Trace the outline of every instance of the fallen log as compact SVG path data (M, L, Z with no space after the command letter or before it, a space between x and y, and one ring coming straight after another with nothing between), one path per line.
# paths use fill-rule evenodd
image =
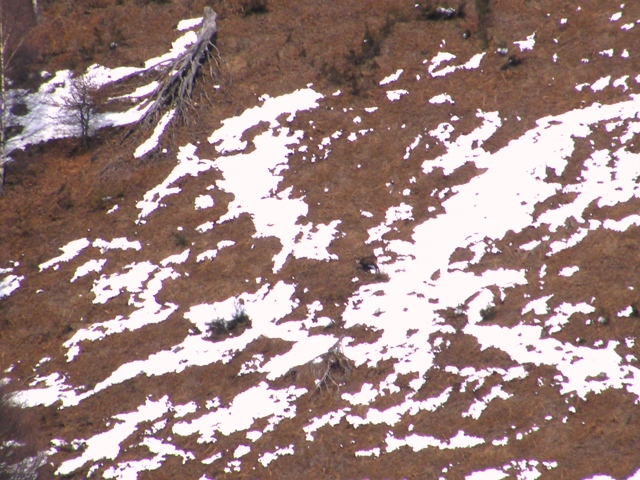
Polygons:
M193 108L192 99L193 88L201 68L207 60L211 60L216 64L211 67L211 74L217 79L220 68L220 57L216 46L217 36L217 15L214 10L209 7L205 7L201 27L198 33L196 42L177 58L165 69L158 86L152 95L150 100L151 104L142 118L139 125L147 128L156 123L163 112L169 109L174 109L176 113L173 118L179 118L185 124L189 124L189 110Z

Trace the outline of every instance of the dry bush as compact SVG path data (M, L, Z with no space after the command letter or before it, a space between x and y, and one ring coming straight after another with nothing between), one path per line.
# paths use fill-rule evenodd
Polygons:
M350 376L354 368L352 361L344 354L342 347L342 336L330 350L302 366L293 369L289 372L289 376L297 383L304 385L309 385L312 381L314 385L313 394L334 389L339 394L340 387Z

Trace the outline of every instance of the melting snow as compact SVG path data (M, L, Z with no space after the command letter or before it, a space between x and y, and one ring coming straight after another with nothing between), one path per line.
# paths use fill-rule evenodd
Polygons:
M69 261L75 257L83 250L90 245L89 239L83 238L68 243L68 244L59 249L63 251L63 254L39 265L39 266L41 272L51 267L56 267L60 263Z
M526 40L522 41L518 41L512 42L520 48L520 51L532 50L535 45L535 31L534 33L528 36L527 36Z
M406 90L402 89L397 89L399 90L391 90L386 92L386 94L387 98L391 101L395 101L399 100L402 96L407 94L410 93Z
M379 82L379 85L384 85L397 81L402 73L403 73L403 69L398 69L395 73L388 76Z

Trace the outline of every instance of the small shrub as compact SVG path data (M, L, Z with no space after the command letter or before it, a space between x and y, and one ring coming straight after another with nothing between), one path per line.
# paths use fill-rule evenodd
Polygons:
M172 232L172 236L176 246L181 247L186 247L190 245L190 243L186 238L185 236L180 233L174 232Z
M489 306L479 311L482 319L482 321L489 321L495 318L496 314L496 310L494 306Z
M268 13L267 0L246 0L242 3L241 10L244 16L247 16L257 14L263 14Z
M227 320L223 318L218 318L213 320L207 324L209 337L211 339L222 336L234 336L239 335L252 325L251 320L246 311L240 302L236 302L234 312L231 319Z

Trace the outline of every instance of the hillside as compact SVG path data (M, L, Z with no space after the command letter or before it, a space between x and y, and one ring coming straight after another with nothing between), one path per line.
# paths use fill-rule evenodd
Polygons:
M205 1L87 0L42 3L40 23L23 21L28 38L15 84L5 190L0 202L0 368L38 439L42 478L192 479L239 478L431 479L640 478L639 276L640 252L640 2L497 0L454 3L383 1L340 2L220 0L206 3L218 13L217 68L206 66L195 87L189 122L146 128L137 124L146 98L164 63L186 49L198 31ZM95 134L86 149L61 115L59 99L67 95L75 74L99 84Z

